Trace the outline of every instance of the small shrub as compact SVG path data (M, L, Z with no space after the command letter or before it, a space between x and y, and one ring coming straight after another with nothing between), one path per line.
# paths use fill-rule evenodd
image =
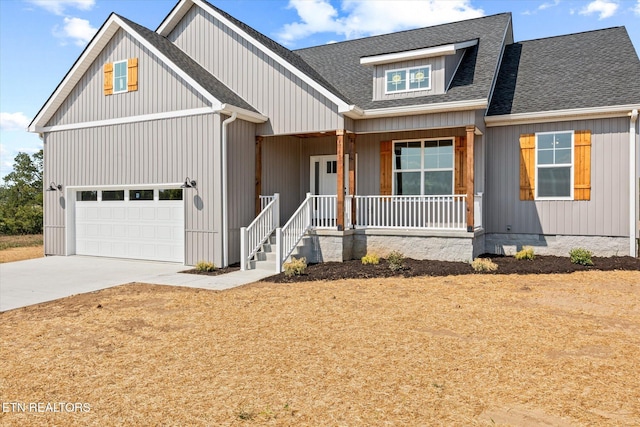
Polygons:
M498 270L498 265L488 258L476 258L471 264L472 268L477 272L492 272Z
M375 265L379 264L379 257L375 254L367 253L364 257L360 258L363 265L369 265L367 264Z
M518 260L533 260L535 257L534 251L533 247L528 246L524 246L522 249L515 254L515 258Z
M212 272L216 270L216 267L214 263L205 261L200 261L196 264L195 269L200 272Z
M592 252L582 248L575 248L569 251L570 256L570 260L572 263L587 266L592 266L593 264L592 258L593 254Z
M306 258L302 257L298 259L292 257L291 261L286 263L283 265L285 274L285 276L289 277L303 275L307 267Z
M401 252L397 251L392 251L387 255L387 259L388 265L390 270L394 271L398 271L404 268L404 256Z

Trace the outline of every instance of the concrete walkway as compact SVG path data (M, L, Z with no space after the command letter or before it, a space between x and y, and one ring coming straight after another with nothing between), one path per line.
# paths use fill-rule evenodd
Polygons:
M274 274L274 272L260 269L243 272L239 271L217 276L192 275L178 272L191 268L180 264L79 256L53 256L43 258L0 264L0 311L4 311L61 298L76 294L90 292L132 282L139 282L164 285L181 286L214 290L223 290L254 282Z

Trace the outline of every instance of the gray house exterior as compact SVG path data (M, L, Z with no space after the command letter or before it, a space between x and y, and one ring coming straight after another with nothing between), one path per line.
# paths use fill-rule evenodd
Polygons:
M290 255L303 254L312 262L358 258L371 251L383 255L396 249L417 259L469 260L484 252L511 253L529 244L539 253L563 255L578 245L601 255L636 255L638 212L638 122L640 88L632 83L640 73L640 61L623 27L514 43L510 13L443 25L291 51L204 0L180 0L155 32L112 13L28 128L44 140L46 182L44 231L46 255L85 255L136 258L194 264L203 259L222 266L239 262L248 269L273 234L276 271Z

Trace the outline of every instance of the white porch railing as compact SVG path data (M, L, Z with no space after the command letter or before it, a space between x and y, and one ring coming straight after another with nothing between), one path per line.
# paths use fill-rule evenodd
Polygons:
M240 228L241 240L241 270L246 271L250 261L255 255L261 246L279 225L280 210L279 201L279 194L276 193L272 196L261 196L261 201L270 199L269 203L263 206L260 213L249 226Z
M420 196L355 196L356 208L355 228L399 228L432 229L466 230L466 195Z
M333 195L309 195L307 196L311 198L312 218L312 225L314 228L325 229L337 228L337 196Z
M275 195L261 195L259 196L260 202L260 211L262 212L269 203L274 199Z
M276 273L282 272L282 268L285 261L291 254L311 226L313 213L312 195L307 192L307 196L300 206L284 226L280 228L276 228Z

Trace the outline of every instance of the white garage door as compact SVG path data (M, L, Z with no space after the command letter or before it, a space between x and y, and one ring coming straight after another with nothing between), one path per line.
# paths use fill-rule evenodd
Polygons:
M76 254L83 255L179 262L184 262L184 207L181 190L151 190L82 191L77 193L76 208Z

